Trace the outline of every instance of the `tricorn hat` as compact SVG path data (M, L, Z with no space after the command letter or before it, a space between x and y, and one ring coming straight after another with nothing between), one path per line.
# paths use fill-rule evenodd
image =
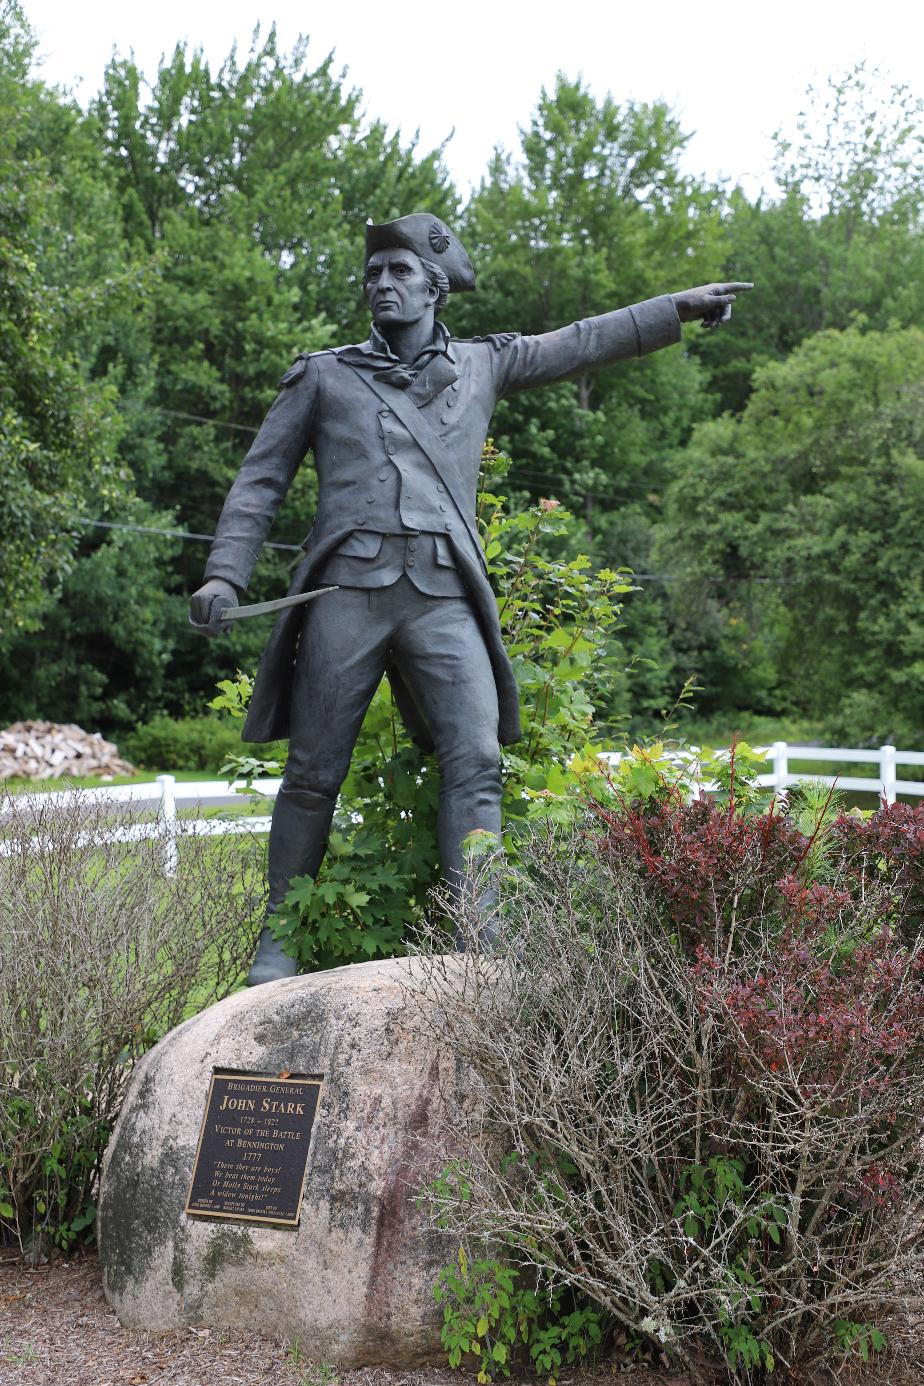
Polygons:
M366 225L366 263L374 252L388 248L401 247L412 251L422 258L430 260L441 268L448 278L450 290L456 292L473 290L475 286L474 270L469 257L461 243L439 218L429 213L413 213L384 224L373 224L370 218Z

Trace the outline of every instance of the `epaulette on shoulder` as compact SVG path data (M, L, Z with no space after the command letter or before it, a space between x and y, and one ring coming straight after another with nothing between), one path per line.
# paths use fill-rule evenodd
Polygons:
M328 353L325 349L317 352L300 353L296 356L295 360L278 383L280 388L291 385L304 375L309 360Z
M467 339L461 339L474 343L486 343L491 345L494 349L499 351L502 347L507 345L521 336L520 332L504 332L489 334L485 336L477 336Z

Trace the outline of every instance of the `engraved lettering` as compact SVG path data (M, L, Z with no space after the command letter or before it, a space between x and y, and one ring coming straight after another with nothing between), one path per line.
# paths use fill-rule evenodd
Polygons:
M264 1221L283 1226L297 1226L314 1119L320 1091L320 1080L287 1077L283 1080L215 1072L210 1085L186 1210L192 1216Z

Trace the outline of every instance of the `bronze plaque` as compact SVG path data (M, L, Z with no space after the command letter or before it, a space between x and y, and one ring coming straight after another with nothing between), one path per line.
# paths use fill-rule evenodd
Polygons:
M310 1138L321 1086L320 1078L275 1076L217 1070L212 1075L185 1212L198 1217L256 1221L291 1227L298 1225Z

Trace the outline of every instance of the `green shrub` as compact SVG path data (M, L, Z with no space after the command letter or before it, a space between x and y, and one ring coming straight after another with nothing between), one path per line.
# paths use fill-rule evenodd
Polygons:
M433 1292L437 1303L443 1307L444 1321L440 1334L450 1367L473 1367L478 1383L486 1383L498 1376L510 1377L512 1365L527 1365L554 1384L561 1367L584 1361L601 1344L603 1336L602 1315L586 1303L576 1304L573 1295L562 1285L544 1284L534 1276L524 1285L521 1271L492 1259L470 1260L460 1246L456 1264L443 1268Z
M137 727L120 741L120 753L140 769L170 773L208 771L217 775L226 761L241 752L240 727L213 716L174 718L162 714ZM263 748L268 759L272 757L273 748Z
M264 898L257 843L245 837L203 837L185 820L178 834L179 868L174 878L164 877L163 841L126 842L123 837L139 820L121 805L77 790L67 809L45 800L32 810L17 796L0 797L0 1238L38 1254L51 1243L65 1249L92 1237L100 1165L132 1064L152 1043L189 1014L228 993L239 980L254 947ZM103 840L121 832L121 843Z

